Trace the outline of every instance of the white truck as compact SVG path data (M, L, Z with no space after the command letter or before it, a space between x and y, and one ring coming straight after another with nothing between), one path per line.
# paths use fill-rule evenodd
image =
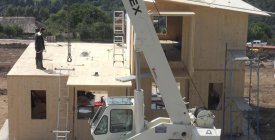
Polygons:
M170 118L158 118L147 123L144 119L144 98L142 89L140 89L139 84L137 84L137 88L134 92L134 97L111 97L106 99L106 105L99 108L90 123L91 127L91 134L95 140L165 140L220 140L221 129L216 129L214 125L214 115L209 111L202 108L196 108L188 110L178 88L175 80L159 41L151 20L149 17L143 0L122 0L123 3L133 25L136 34L135 43L136 51L142 51L144 55L156 84L159 88L164 104ZM137 65L137 77L139 77L139 70Z
M252 45L259 46L266 46L267 44L267 42L263 42L260 40L254 40L251 42L247 42L246 44L248 47L252 47Z

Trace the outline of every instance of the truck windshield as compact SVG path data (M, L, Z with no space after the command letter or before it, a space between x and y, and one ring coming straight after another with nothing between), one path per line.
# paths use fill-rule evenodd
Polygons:
M98 111L96 113L93 118L91 125L92 128L96 128L95 127L98 123L100 119L106 108L106 106L102 106L100 107L99 107Z

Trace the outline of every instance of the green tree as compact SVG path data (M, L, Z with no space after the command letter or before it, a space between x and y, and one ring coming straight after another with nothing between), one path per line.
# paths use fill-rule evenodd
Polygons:
M14 28L16 32L16 37L21 37L23 34L23 29L20 27L16 25L12 25L13 29Z
M26 5L30 5L28 6L33 5L34 5L34 1L32 0L26 0L25 4L26 2Z
M69 7L69 21L72 28L74 28L80 23L85 23L89 25L94 23L97 22L108 22L108 20L104 12L98 8L90 4L75 4ZM66 12L65 10L64 12Z
M33 6L27 6L25 9L24 15L27 16L33 16L34 15Z
M24 16L25 8L20 6L17 6L16 9L16 15L14 16Z
M93 29L86 24L85 23L82 23L78 24L78 28L77 26L80 36L80 40L84 41L88 41L92 38L93 38L92 34L93 36Z
M48 32L53 33L51 34L57 35L63 32L66 32L67 23L66 16L66 12L65 14L64 10L61 10L59 11L55 14L50 15L50 18L47 19L45 23L48 25Z
M70 6L69 7L65 6L59 11L56 14L52 14L50 17L46 22L48 26L48 30L52 33L57 35L63 32L67 32L67 25L71 26L70 27L70 31L75 35L78 34L80 35L80 39L84 41L93 41L110 40L112 37L112 21L103 11L96 7L90 4L74 4Z
M96 22L98 23L93 24L93 28L94 27L96 32L95 33L96 37L95 35L94 38L96 41L104 41L109 40L111 39L113 34L112 31L113 31L112 28L112 24L105 23L101 22Z
M12 37L16 36L17 31L16 30L14 27L14 26L9 25L5 27L4 28L4 33L10 38L14 38Z
M39 21L43 21L49 18L50 14L48 9L46 8L40 8L39 13L39 17L37 17Z
M20 37L23 35L23 29L20 27L16 25L6 25L8 26L3 26L3 32L5 35L6 36L9 38Z
M6 13L6 16L15 16L16 14L16 8L13 6L8 6Z
M268 25L262 22L251 22L249 23L248 32L248 41L257 40L267 41L272 38L272 34L271 29Z
M0 23L0 33L4 32L3 31L3 27Z

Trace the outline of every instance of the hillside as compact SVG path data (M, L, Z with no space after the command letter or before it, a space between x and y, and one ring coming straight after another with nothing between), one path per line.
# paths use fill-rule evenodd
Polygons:
M51 35L56 35L59 39L64 39L64 37L62 38L62 33L67 32L67 26L70 25L70 31L73 35L73 39L77 40L86 41L101 41L108 42L112 40L113 29L112 22L113 11L118 10L124 10L121 0L0 0L0 16L33 16L39 21L46 24L48 27L48 33ZM267 42L270 44L275 44L275 15L269 17L259 16L250 16L248 35L248 41L259 39ZM243 0L265 11L275 12L275 0Z
M243 0L245 1L262 10L271 12L275 13L275 0ZM273 34L275 34L275 15L271 15L270 17L266 17L260 16L262 17L256 16L251 16L250 21L260 21L265 23L271 27Z
M78 41L107 42L112 42L113 22L113 11L118 10L124 10L121 0L65 0L67 1L61 0L0 0L0 16L4 16L35 17L37 21L39 21L47 25L47 31L48 35L55 35L59 41L63 41L66 39L66 35L63 34L69 31L72 39ZM2 38L6 36L9 38L11 37L7 35L2 35ZM0 30L0 34L6 33Z

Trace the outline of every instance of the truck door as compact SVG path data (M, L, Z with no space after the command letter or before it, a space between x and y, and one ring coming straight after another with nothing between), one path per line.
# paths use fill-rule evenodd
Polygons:
M92 134L94 139L97 140L112 140L121 139L122 136L126 133L133 130L133 113L132 109L112 109L110 110L106 109L104 113L100 116L97 117L101 119L98 121L97 122L95 117L93 120L92 120L94 124L92 124L91 131ZM98 124L96 124L94 123L98 122Z

